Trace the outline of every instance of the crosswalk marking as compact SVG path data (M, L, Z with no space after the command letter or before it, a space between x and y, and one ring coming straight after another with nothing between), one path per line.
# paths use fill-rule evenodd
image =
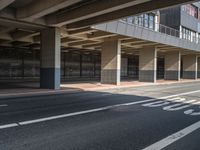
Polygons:
M198 105L200 105L200 100L198 100L192 99L192 100L184 98L185 97L173 97L171 98L165 99L157 101L150 102L143 104L142 105L142 106L147 107L154 108L159 107L163 107L161 108L165 111L175 111L184 110L184 109L192 107ZM200 115L200 110L198 113L197 109L196 111L193 109L188 109L190 110L185 110L184 113L184 114L193 116L197 116ZM200 109L200 107L198 108Z

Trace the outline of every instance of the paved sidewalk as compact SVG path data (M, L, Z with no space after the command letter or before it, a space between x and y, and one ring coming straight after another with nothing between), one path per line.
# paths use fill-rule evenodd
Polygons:
M87 82L81 83L67 83L69 82L63 83L61 85L61 89L59 90L52 90L36 88L39 87L39 83L24 83L18 89L17 87L5 89L1 88L0 91L0 99L7 98L19 97L34 96L50 95L59 94L63 94L80 92L85 91L98 91L105 90L122 88L135 87L143 86L158 85L172 84L179 83L183 83L200 81L200 80L188 80L174 81L158 80L157 83L148 83L144 82L132 81L121 82L121 85L119 86L107 84L100 84L99 82L95 82L85 83ZM30 86L33 85L32 87ZM24 84L24 88L23 86Z
M169 80L170 81L163 80L159 80L155 83L151 83L135 81L129 81L121 82L121 85L117 86L118 85L104 84L100 84L99 82L83 83L75 83L61 84L62 88L74 88L74 89L78 88L84 91L96 91L110 89L120 88L135 87L141 86L156 85L171 84L180 83L184 83L191 82L200 81L200 80L186 80L184 79L179 81L175 81Z

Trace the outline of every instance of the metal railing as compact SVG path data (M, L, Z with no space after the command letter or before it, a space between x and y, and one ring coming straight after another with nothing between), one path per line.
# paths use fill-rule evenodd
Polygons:
M129 16L129 19L121 19L120 21L121 23L125 23L131 25L137 26L153 31L165 34L171 36L176 37L180 39L186 40L190 42L196 43L196 44L200 43L200 35L196 36L197 35L193 36L191 34L187 34L182 31L177 30L173 28L163 25L154 21L151 21L143 18L139 18L143 21L141 22L136 22L133 20L131 21Z
M180 35L180 31L177 30L166 26L158 23L154 23L158 25L158 31L161 33L163 33L171 36L178 37L179 39ZM156 31L155 29L154 31Z

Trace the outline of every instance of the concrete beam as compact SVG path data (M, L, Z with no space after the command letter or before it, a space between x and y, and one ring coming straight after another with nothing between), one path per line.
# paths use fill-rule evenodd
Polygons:
M95 43L93 44L82 45L84 46L82 47L87 49L88 48L92 48L101 47L101 43Z
M0 33L0 39L5 40L12 41L13 40L12 36L8 33Z
M34 31L41 31L43 29L48 28L45 26L32 23L25 22L23 21L19 21L11 19L5 18L0 18L0 25L3 26L7 27L8 29L11 28L16 28L29 30Z
M77 35L90 33L96 31L95 29L91 29L90 27L85 27L87 28L82 28L77 30L69 31L68 32L69 35Z
M136 5L144 2L151 1L149 0L125 0L121 1L117 0L102 0L100 1L96 1L92 3L85 5L82 6L75 9L70 10L72 11L68 11L61 13L56 13L47 17L47 23L51 25L56 25L60 26L71 23L87 19L93 17L97 16L111 12L121 9L126 8L130 6Z
M16 42L12 42L12 46L17 47L21 47L28 46L32 43L30 42L26 42L18 41L14 41Z
M76 46L80 46L89 44L93 44L97 42L96 41L86 40L85 41L81 41L70 43L67 45L70 47Z
M74 4L81 1L82 0L36 0L38 1L34 1L28 5L23 7L24 8L19 8L17 11L17 17L18 19L29 20L36 19L44 16L64 8Z
M0 10L1 10L5 8L9 5L15 1L16 0L0 0Z
M13 39L19 39L31 37L41 34L39 32L37 33L29 31L19 30L15 30L17 31L12 32L12 35Z
M93 32L93 33L88 35L88 38L91 39L98 39L112 37L117 35L115 34L114 34L102 31L96 31L98 32Z
M136 43L132 43L129 45L138 46L143 46L156 45L157 43L152 42L148 41L150 42L145 41L145 42Z
M135 40L131 39L129 40L125 40L121 42L124 44L138 44L148 42L144 40Z
M79 21L72 23L67 22L63 22L64 20L64 18L61 22L68 25L66 26L70 29L84 27L93 25L109 21L115 20L133 15L141 14L146 12L150 12L151 11L165 8L170 7L177 5L187 3L191 3L196 1L194 0L163 0L165 1L157 0L149 1L147 1L137 5L129 5L129 7L128 8L118 9L114 11L108 12L105 14L100 15L86 19ZM56 22L59 23L59 22L60 21Z
M61 43L68 43L69 44L70 43L84 41L80 39L75 39L67 37L61 39Z

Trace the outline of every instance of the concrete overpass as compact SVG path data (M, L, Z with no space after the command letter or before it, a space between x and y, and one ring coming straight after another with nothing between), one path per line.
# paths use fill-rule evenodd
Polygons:
M178 0L174 1L170 0L125 0L121 1L113 0L60 0L17 0L0 0L0 45L4 46L25 47L41 48L41 88L49 88L58 89L60 86L60 48L64 49L73 48L82 48L92 50L100 50L103 48L99 44L104 46L104 41L111 41L111 44L116 44L114 47L118 45L118 40L138 40L137 38L129 37L125 35L119 35L115 33L110 33L91 28L90 26L105 22L119 19L125 17L152 11L157 9L161 9L177 5L194 2L193 0ZM104 76L113 76L112 73L116 78L119 78L115 71L111 73L107 72ZM129 45L125 44L125 48L129 47ZM146 44L148 45L148 40Z

